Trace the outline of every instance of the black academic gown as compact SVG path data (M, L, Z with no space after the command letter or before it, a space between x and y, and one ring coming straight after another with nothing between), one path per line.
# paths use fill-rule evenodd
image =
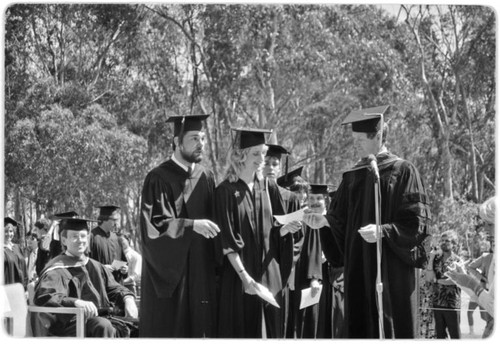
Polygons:
M106 232L100 226L93 228L90 234L89 247L89 251L88 256L105 265L111 265L114 260L121 261L126 261L125 255L119 241L117 234L113 232ZM112 274L118 283L122 284L125 277L119 270L112 271Z
M283 282L283 289L282 294L284 299L282 308L283 320L283 333L284 337L288 337L293 331L294 327L293 315L291 318L291 305L290 284L295 284L295 265L299 257L304 239L304 231L299 231L292 234L289 233L282 237L281 247L280 266L281 278ZM276 197L271 198L271 202L273 215L283 215L295 212L300 209L300 201L295 193L280 186L278 186L279 193L276 193Z
M41 240L38 244L38 248L35 266L35 270L38 277L39 276L46 265L51 258L50 253L50 249L49 251L42 249Z
M269 195L266 191L266 179L260 180L256 178L252 191L241 179L233 183L225 180L218 186L215 193L216 215L216 220L221 230L222 247L224 255L234 252L238 253L246 270L255 281L267 287L274 296L281 308L283 306L282 283L279 262L282 251L291 249L292 240L287 241L279 235L279 227L274 226L271 203L279 199L279 191L275 182L269 180L268 187ZM219 312L218 338L283 338L283 314L281 310L263 301L256 295L249 295L244 292L241 280L228 259L224 256L221 279L221 296ZM264 314L265 332L263 332L263 316Z
M324 279L322 271L322 254L319 230L312 229L306 226L302 230L304 233L304 239L296 265L295 270L295 277L292 312L294 316L295 330L295 338L318 338L318 333L319 303L300 310L301 294L302 290L310 287L310 283L312 279L316 279L320 281Z
M337 246L331 234L325 230L320 230L321 244L330 248L326 253L323 251L326 260L322 263L323 283L323 288L319 303L318 338L344 338L343 332L344 326L344 279L343 275L344 267L343 257L339 248L331 249ZM331 200L329 209L333 209L336 201L335 195L336 191L330 194Z
M27 286L28 280L26 262L23 254L21 250L19 245L14 244L11 250L4 245L4 284L8 284L19 283L23 284L24 288L28 287Z
M129 296L135 296L129 290L116 282L110 272L101 264L93 259L83 260L63 254L49 261L40 276L35 288L34 302L36 306L55 307L75 307L75 301L79 299L93 302L101 313L105 310L113 310L109 313L124 316L124 297ZM44 319L50 319L49 333L58 336L70 336L76 333L75 320L76 316L71 314L58 314L53 317ZM95 336L94 329L86 326L86 336Z
M142 194L140 222L143 261L141 282L140 337L215 337L216 327L216 243L219 238L207 239L193 231L194 219L212 219L213 195L215 185L213 173L196 164L191 176L171 159L151 171L145 179Z
M377 156L380 178L381 200L381 224L384 237L382 241L382 272L385 338L414 338L416 334L417 289L415 283L415 269L404 261L410 254L410 250L425 239L430 213L425 189L418 172L413 165L389 153L382 153ZM344 173L342 181L337 191L335 204L326 216L332 231L321 229L322 247L327 257L332 256L330 250L340 249L344 259L345 321L345 330L344 335L348 338L379 338L378 316L375 285L377 269L376 244L367 243L358 232L359 228L371 223L375 224L374 175L368 168L369 162L363 159L351 170Z

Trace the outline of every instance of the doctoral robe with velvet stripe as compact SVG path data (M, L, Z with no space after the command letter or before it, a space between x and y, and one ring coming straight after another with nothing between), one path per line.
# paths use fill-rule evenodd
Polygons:
M172 160L168 160L151 171L145 179L142 194L140 221L143 263L141 281L140 337L214 337L216 328L216 251L214 246L219 238L208 239L193 231L194 219L212 219L213 195L215 187L213 174L201 166L197 164L190 175Z
M35 287L34 304L38 306L55 307L75 307L75 301L79 299L93 302L98 309L116 308L124 312L124 300L126 296L134 296L132 292L117 282L107 268L97 261L92 259L82 260L65 254L61 254L48 262ZM76 334L74 314L57 314L52 320L50 328L50 334L65 336ZM92 329L87 328L86 333L92 333Z
M430 212L425 189L421 178L417 170L412 164L389 153L382 153L376 156L380 177L381 201L381 227L383 232L382 269L384 320L385 338L415 338L418 287L416 285L416 269L405 262L411 250L425 239L430 216ZM333 204L326 216L332 230L321 229L322 247L328 260L335 256L330 250L340 250L344 265L345 315L345 336L349 338L379 338L378 313L376 303L376 289L377 259L375 243L367 243L357 231L362 227L369 224L375 224L374 177L369 167L369 161L363 159L354 168L344 173Z
M266 180L255 178L253 189L249 189L248 185L240 179L233 183L225 180L217 188L215 194L216 220L221 230L222 248L224 255L221 279L221 297L219 311L218 337L225 338L261 338L265 335L269 338L281 338L283 334L283 311L263 301L256 295L249 295L244 292L241 280L229 261L226 255L234 252L238 253L246 270L255 281L267 287L272 293L279 304L283 307L283 287L279 265L280 257L287 250L292 250L293 240L279 236L279 227L274 227L271 203L276 204L280 200L279 191L276 184L270 180L268 184L268 194L266 190ZM263 313L266 332L263 334Z

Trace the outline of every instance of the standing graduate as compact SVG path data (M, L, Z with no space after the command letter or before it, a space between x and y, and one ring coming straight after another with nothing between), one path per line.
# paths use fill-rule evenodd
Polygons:
M311 297L320 292L320 286L324 277L322 271L322 252L319 231L306 227L303 229L304 235L304 240L295 269L295 275L292 312L294 320L295 338L318 338L319 322L319 304L315 304L305 308L300 309L303 289L311 288ZM328 186L323 184L310 184L307 200L308 208L313 212L320 214L326 213L326 204L328 192Z
M293 288L295 278L294 273L295 264L299 256L303 241L303 232L300 230L290 235L285 235L284 240L290 240L289 245L293 245L292 249L284 250L287 254L281 256L280 261L280 267L281 277L284 285L283 294L284 300L282 309L284 325L283 333L286 338L288 332L293 332L293 320L289 318L290 312L290 288ZM288 178L288 156L290 153L287 149L277 144L267 144L268 149L266 154L263 175L272 181L276 181L282 173L282 161L283 155L286 155L285 170L285 178ZM273 211L273 215L282 215L292 213L300 209L300 201L295 193L278 184L279 194L279 199L275 198L271 200Z
M352 111L342 124L352 123L352 135L361 158L352 169L345 172L338 190L333 208L324 216L316 214L305 214L303 221L313 228L321 228L322 247L327 257L329 250L341 250L344 262L345 320L345 337L350 338L414 338L416 333L417 292L416 287L416 267L422 267L419 260L426 257L421 245L426 236L430 213L426 192L417 169L410 163L388 152L385 145L386 127L382 118L389 106ZM379 333L379 317L377 303L376 279L378 270L377 255L377 230L375 212L375 183L378 179L380 184L380 220L382 235L381 274L383 290L383 333ZM328 245L322 236L329 236ZM376 162L378 169L371 168Z
M265 163L263 173L264 176L276 183L282 171L282 159L283 155L286 155L285 176L288 174L288 156L290 153L287 149L280 145L274 144L267 144L268 148L265 159ZM292 213L300 208L300 203L296 194L285 188L278 185L285 213Z
M320 300L319 311L318 338L343 338L344 318L344 273L343 260L339 250L333 250L328 250L329 258L327 259L323 250L323 261L322 265L323 279L323 288ZM332 207L335 201L336 190L329 193L330 201L330 207ZM322 245L328 244L322 241ZM335 245L335 242L328 245Z
M113 261L126 262L126 257L120 244L117 234L121 219L120 207L113 205L99 206L98 226L92 229L90 236L89 251L89 257L98 261L106 267L120 284L123 284L123 280L128 276L128 265L122 265L119 269L113 265Z
M282 176L277 179L277 183L279 186L287 189L294 193L298 199L301 208L307 207L307 197L309 188L309 184L302 176L303 166L300 166Z
M143 263L141 281L140 337L216 337L216 254L214 238L219 232L218 226L212 220L213 195L215 187L214 174L199 164L202 159L205 143L205 134L202 128L207 115L195 116L172 116L167 121L174 123L173 154L171 158L149 172L145 179L142 192L140 223Z
M33 232L36 233L38 240L39 240L36 261L36 273L38 277L49 260L51 259L50 254L50 247L42 245L46 241L46 237L49 236L48 232L50 228L50 223L47 219L43 218L35 222Z
M217 188L215 194L216 219L221 229L221 238L224 257L221 278L221 296L219 314L218 338L283 338L283 311L257 297L258 282L270 291L280 307L283 307L283 286L279 264L280 256L285 255L290 256L292 248L290 234L300 229L300 222L296 221L280 228L274 226L272 205L281 196L276 183L263 177L262 172L267 148L265 144L265 134L270 130L250 129L232 129L236 131L229 157L230 164L225 179Z
M4 250L4 279L3 283L5 284L22 283L25 289L26 289L28 281L27 269L24 255L19 245L14 243L18 222L10 217L4 217L4 242L3 246Z

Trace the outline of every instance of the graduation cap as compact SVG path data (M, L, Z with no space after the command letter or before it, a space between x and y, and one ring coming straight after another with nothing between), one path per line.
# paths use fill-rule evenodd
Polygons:
M94 220L81 218L67 217L63 217L65 218L60 218L59 229L59 233L63 231L64 230L73 230L77 231L84 230L90 231L90 230L87 223L90 222L97 222Z
M237 133L233 142L233 147L243 149L267 143L266 142L265 134L272 133L272 130L268 129L243 128L242 128L230 128Z
M4 217L4 226L6 226L8 224L12 224L13 226L17 226L18 224L19 223L12 218L7 216L8 217Z
M78 216L78 213L74 211L67 211L69 212L65 212L54 214L51 216L51 220L52 219L66 218L65 217L69 218Z
M279 186L284 187L286 188L291 186L294 182L294 178L297 177L301 177L302 171L304 166L301 166L279 177L276 182Z
M351 111L341 124L343 125L351 123L353 132L378 132L378 124L381 119L383 124L383 117L390 105L385 105L383 106L375 107L363 109L355 110Z
M168 117L167 122L174 123L174 137L179 136L183 133L189 131L200 131L203 126L203 121L207 119L210 115L191 115L189 116L179 115Z
M328 185L324 184L310 184L310 193L313 194L320 194L327 195L328 193Z
M284 154L290 154L289 151L280 145L274 144L267 144L268 148L268 150L266 156L270 156L275 157L279 159L281 159L281 155Z
M119 206L111 205L107 205L103 206L100 206L96 208L100 208L99 215L100 216L111 216L121 208Z

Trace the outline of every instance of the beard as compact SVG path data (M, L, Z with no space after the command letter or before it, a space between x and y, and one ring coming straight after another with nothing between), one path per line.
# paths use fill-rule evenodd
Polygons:
M186 152L181 146L180 153L181 155L184 160L190 163L200 163L202 160L202 150L197 150L197 149L190 153Z

